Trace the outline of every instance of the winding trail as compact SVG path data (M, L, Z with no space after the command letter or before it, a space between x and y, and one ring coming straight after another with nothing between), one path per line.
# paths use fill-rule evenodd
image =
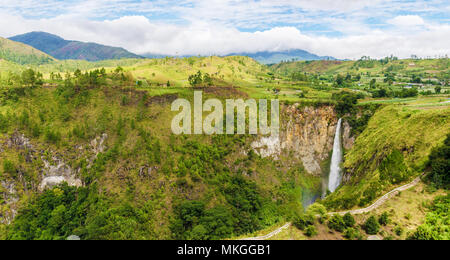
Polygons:
M254 241L261 240L266 240L280 233L284 230L289 228L291 225L291 223L286 223L285 225L268 234L264 236L248 238L240 239L243 240L256 240Z
M381 197L374 203L368 207L360 209L344 211L342 212L331 212L326 215L334 215L338 214L340 215L344 215L348 213L355 215L367 213L372 211L382 205L388 200L398 194L399 192L407 190L417 185L420 181L423 175L421 175L412 181L412 182L397 188L387 193ZM279 228L264 236L255 237L240 239L243 240L255 240L253 241L262 240L266 240L275 236L282 232L284 230L290 227L292 224L290 222Z

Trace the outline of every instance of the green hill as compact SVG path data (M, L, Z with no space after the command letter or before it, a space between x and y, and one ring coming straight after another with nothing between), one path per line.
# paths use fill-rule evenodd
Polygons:
M133 58L141 58L141 57L122 48L106 46L95 43L89 43L65 40L58 36L43 32L33 32L16 36L10 38L11 40L24 43L42 51L58 59L63 60L71 59L80 60L95 61L112 59Z
M390 105L378 111L369 122L367 127L357 139L353 148L346 152L344 166L344 178L347 184L325 199L324 203L330 210L341 209L349 209L353 207L363 207L368 205L381 195L390 190L395 186L409 181L425 172L427 160L433 148L441 146L449 133L450 125L450 109L446 107L435 107L434 109L400 105Z
M427 170L426 160L432 149L442 144L449 127L448 88L443 86L441 93L403 98L374 99L370 94L349 83L347 89L317 77L294 79L274 71L250 58L249 57L204 57L152 59L128 59L91 62L80 60L55 61L47 64L22 66L6 60L0 60L0 168L0 239L64 239L74 234L84 239L223 239L237 237L290 221L299 216L320 191L329 162L336 125L339 117L344 117L345 144L355 137L355 143L346 150L344 186L322 201L329 209L357 207L371 202L379 195ZM278 98L282 103L281 129L285 147L276 157L261 157L259 152L277 150L276 146L256 135L172 135L171 120L177 113L171 111L171 102L178 98L193 99L194 90L203 90L205 99ZM423 61L425 66L435 66L443 61ZM317 165L320 169L314 173L308 169ZM64 180L68 185L56 185ZM329 71L331 78L337 75Z
M16 42L0 37L0 59L6 60L12 62L23 65L37 65L49 63L55 60L54 58L28 45L22 43Z

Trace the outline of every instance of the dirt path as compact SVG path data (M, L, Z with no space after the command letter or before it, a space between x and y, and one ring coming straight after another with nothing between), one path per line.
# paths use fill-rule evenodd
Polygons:
M291 223L287 223L287 224L264 236L248 238L240 239L243 240L266 240L280 233L284 230L290 227L291 225Z
M415 186L420 182L422 175L415 179L410 183L397 188L389 192L380 198L373 204L366 208L346 211L340 212L331 212L326 215L336 215L334 214L344 215L348 213L355 215L367 213L372 211L382 205L388 200L398 194L399 192L407 190ZM243 240L266 240L275 236L282 232L284 230L290 227L292 223L288 223L283 226L264 236L255 237L240 239Z

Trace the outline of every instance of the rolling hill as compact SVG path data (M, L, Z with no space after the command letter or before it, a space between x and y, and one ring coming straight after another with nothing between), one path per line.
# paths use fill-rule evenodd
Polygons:
M30 65L28 64L38 65L48 63L54 60L54 58L28 45L21 43L16 42L0 37L0 60L4 60L22 65Z
M247 56L252 58L263 64L274 64L279 63L283 61L290 61L294 60L299 61L299 60L303 61L308 60L306 61L319 60L336 60L336 58L328 56L319 56L311 53L304 50L297 49L295 50L284 51L278 52L268 52L244 53L234 54L240 56Z
M43 32L33 32L12 37L11 36L10 40L27 44L56 58L62 60L72 59L79 60L96 61L112 59L133 58L139 58L141 57L122 48L106 46L95 43L87 43L83 42L66 40L58 36Z

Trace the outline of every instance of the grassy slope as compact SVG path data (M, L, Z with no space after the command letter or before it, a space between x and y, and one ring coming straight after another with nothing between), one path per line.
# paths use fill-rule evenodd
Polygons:
M34 64L47 63L55 60L54 58L30 46L17 42L16 42L0 37L0 58L6 59L10 61L22 64Z
M330 74L334 74L338 73L342 74L351 73L365 73L369 72L374 75L382 73L382 71L392 66L394 72L399 72L405 74L413 72L436 74L440 72L449 72L449 59L418 60L414 60L406 59L402 60L390 61L388 65L383 65L379 62L375 62L373 67L370 67L359 65L358 61L305 61L282 63L270 66L271 68L280 73L289 73L293 71L301 71L311 73Z
M405 179L410 179L420 174L424 171L426 160L431 150L442 143L450 129L450 111L448 107L426 110L394 105L386 107L376 113L369 123L368 127L357 139L353 148L345 156L344 168L350 178L349 182L335 193L329 196L324 202L329 208L348 208L366 205L376 197L391 189L393 185L391 181L381 180L379 167L381 162L395 150L401 152L409 172Z

